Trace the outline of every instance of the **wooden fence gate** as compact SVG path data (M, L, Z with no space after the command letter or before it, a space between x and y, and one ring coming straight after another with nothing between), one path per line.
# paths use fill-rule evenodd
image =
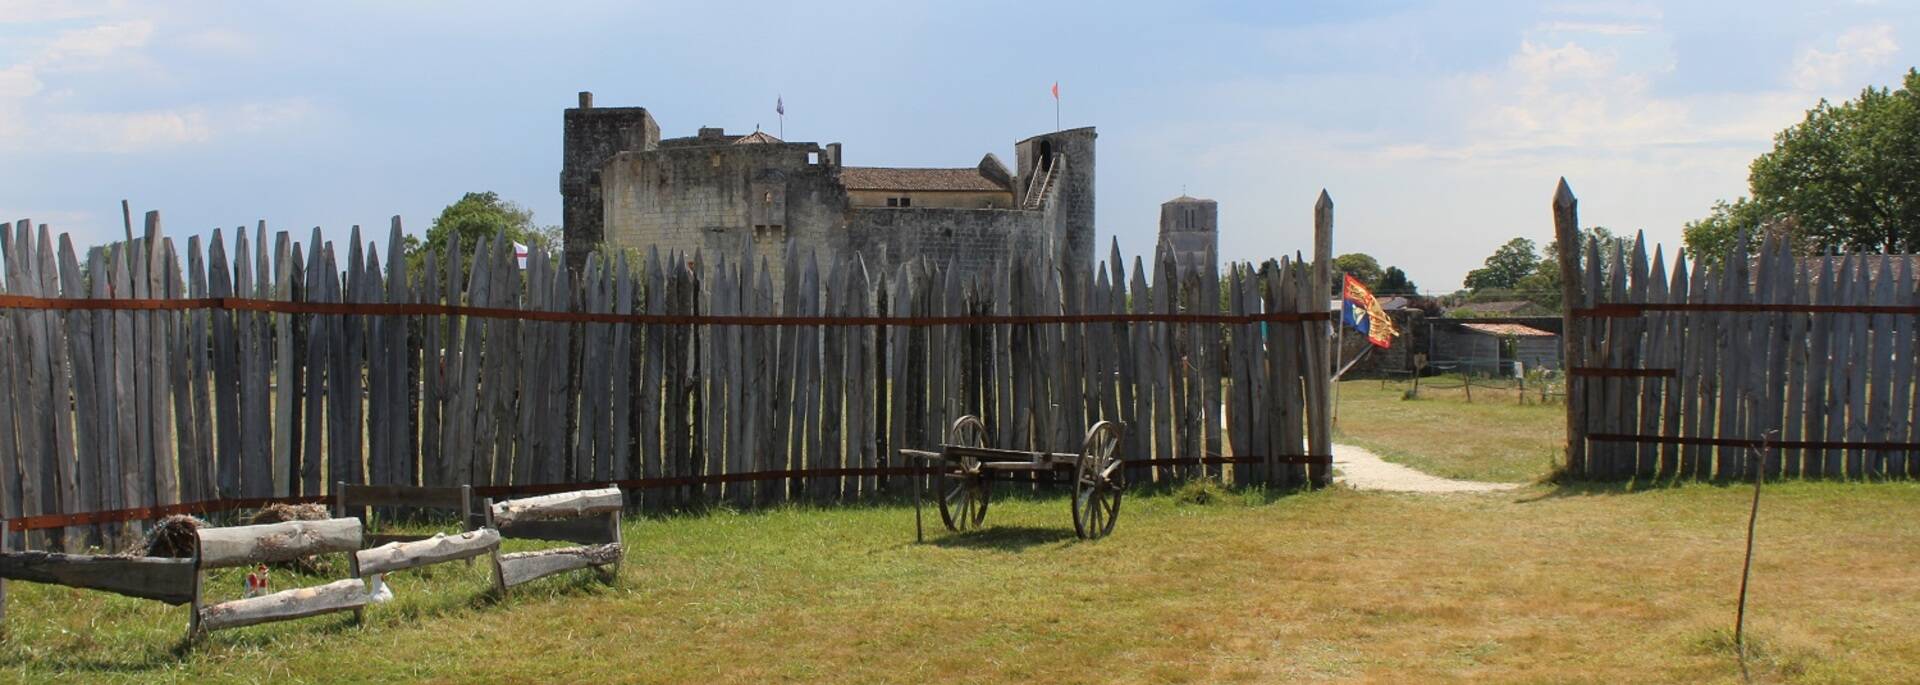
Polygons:
M1788 242L1768 237L1752 259L1745 239L1712 267L1677 253L1670 267L1657 246L1650 258L1642 235L1630 249L1587 242L1581 255L1575 198L1562 180L1553 204L1566 311L1564 353L1569 371L1567 470L1574 476L1597 478L1751 478L1756 466L1772 477L1887 478L1920 476L1920 402L1915 402L1916 359L1920 359L1920 294L1915 291L1915 257L1907 255L1797 256Z
M856 257L828 262L790 249L778 284L765 264L723 255L598 254L577 274L536 250L522 267L507 241L448 246L415 268L392 254L386 264L356 228L339 247L315 229L305 244L262 226L177 247L149 212L143 237L78 253L69 238L23 220L0 236L6 271L0 316L0 502L12 532L35 531L34 545L118 544L157 516L324 499L331 484L471 486L478 497L538 493L615 482L646 509L719 501L745 507L792 500L839 501L901 491L923 471L898 460L894 448L933 445L959 414L981 415L999 447L1077 446L1086 427L1104 418L1121 421L1135 482L1210 476L1280 487L1326 484L1330 477L1329 379L1332 205L1323 193L1315 209L1315 256L1229 265L1177 265L1167 252L1126 265L1116 245L1103 265L1060 264L1033 254L973 275L920 260L874 274ZM397 216L386 245L402 244Z

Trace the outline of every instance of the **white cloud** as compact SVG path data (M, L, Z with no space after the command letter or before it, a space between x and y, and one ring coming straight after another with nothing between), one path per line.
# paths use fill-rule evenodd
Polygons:
M13 65L0 70L0 102L10 99L25 98L39 93L43 85L35 74L33 69L25 65Z
M197 104L112 111L63 109L60 105L77 93L63 83L67 72L105 72L109 80L168 78L167 71L148 57L147 50L156 40L156 23L146 18L119 18L57 33L17 63L0 68L0 140L14 148L123 154L209 143L224 135L249 134L301 123L314 113L314 105L305 99L229 102L214 106ZM0 23L95 17L96 5L0 5ZM245 36L218 30L203 30L184 39L189 46L205 51L243 51L251 48Z
M145 47L153 34L153 24L145 19L106 24L64 32L53 39L35 59L36 66L55 69L88 68L106 68L114 65L114 59Z
M1797 57L1790 72L1790 82L1801 91L1817 92L1847 85L1857 81L1862 72L1885 64L1900 50L1892 26L1884 23L1851 28L1837 38L1832 49L1808 48Z

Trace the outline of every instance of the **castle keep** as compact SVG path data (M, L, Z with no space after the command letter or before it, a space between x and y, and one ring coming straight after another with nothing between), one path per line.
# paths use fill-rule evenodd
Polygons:
M919 255L973 272L1016 255L1051 253L1087 264L1093 262L1095 131L1090 127L1037 135L1015 143L1015 165L1011 169L990 152L969 168L899 168L843 165L842 145L784 141L761 131L740 135L702 127L695 136L661 139L659 126L645 107L594 108L591 93L582 92L578 106L564 112L564 158L560 181L567 262L578 269L596 247L658 249L763 258L778 278L788 241L826 262L836 256L860 255L871 273L884 273Z

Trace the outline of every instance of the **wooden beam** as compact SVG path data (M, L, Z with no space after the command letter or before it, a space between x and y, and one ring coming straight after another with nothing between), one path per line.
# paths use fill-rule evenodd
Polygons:
M479 530L453 535L437 535L423 540L407 542L396 542L356 553L360 575L390 572L473 557L488 553L500 544L501 536L497 530L484 528Z
M507 554L498 557L501 586L509 587L540 578L572 570L615 563L619 561L623 553L622 545L617 543L599 545L564 548Z
M283 561L325 553L357 551L360 547L362 539L361 521L357 518L338 518L318 521L294 521L271 524L217 528L203 528L198 531L201 563L204 568L217 568Z
M519 522L535 520L549 520L581 517L596 514L620 511L623 501L621 491L616 487L599 489L575 491L499 502L493 505L493 517L498 525L504 527Z
M1561 274L1563 308L1567 313L1563 319L1563 368L1573 368L1584 365L1582 353L1585 324L1570 313L1585 302L1579 260L1579 232L1576 199L1563 177L1556 190L1552 205L1556 233L1558 262ZM1566 399L1568 409L1567 414L1565 464L1568 471L1576 475L1586 475L1585 458L1584 392L1577 388L1585 384L1582 380L1570 376L1567 380Z
M344 579L320 586L287 590L260 597L230 601L202 609L199 613L198 631L204 632L318 615L361 608L371 601L364 582L358 579Z
M194 567L192 559L159 557L74 555L36 551L0 552L0 578L99 590L177 605L192 601Z

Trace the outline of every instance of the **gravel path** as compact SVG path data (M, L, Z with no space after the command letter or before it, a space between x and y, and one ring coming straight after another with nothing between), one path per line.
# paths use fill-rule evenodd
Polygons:
M1386 461L1366 449L1351 445L1333 444L1333 455L1337 481L1347 484L1356 489L1405 492L1440 493L1476 492L1497 492L1519 488L1523 484L1456 480L1430 475L1408 467Z

